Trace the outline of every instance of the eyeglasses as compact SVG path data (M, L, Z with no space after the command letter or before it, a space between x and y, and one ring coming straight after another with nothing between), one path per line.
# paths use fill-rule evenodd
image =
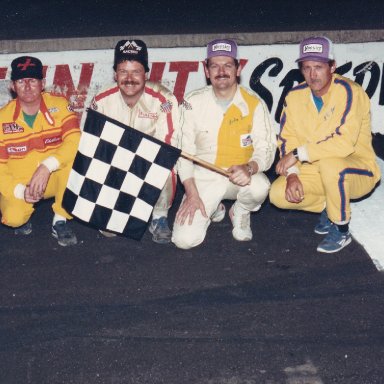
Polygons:
M31 86L34 86L38 84L41 80L34 78L22 78L24 79L19 79L15 80L15 82L17 85L24 86L28 84Z

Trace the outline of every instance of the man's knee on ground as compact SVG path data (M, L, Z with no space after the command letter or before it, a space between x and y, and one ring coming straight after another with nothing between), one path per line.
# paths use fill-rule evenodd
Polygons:
M204 241L205 236L203 237L200 235L193 235L189 229L188 231L188 225L186 224L179 229L175 231L175 229L173 230L172 241L175 245L178 248L183 249L185 250L190 249L199 245Z
M29 220L30 216L30 215L23 211L18 209L12 208L7 208L2 211L2 217L1 222L5 225L12 227L19 227L24 224Z

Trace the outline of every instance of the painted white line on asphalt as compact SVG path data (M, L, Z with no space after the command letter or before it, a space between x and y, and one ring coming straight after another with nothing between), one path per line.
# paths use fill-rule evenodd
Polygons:
M288 367L284 369L285 374L287 375L287 379L286 384L324 384L322 380L317 373L317 369L311 361L310 359L306 359L306 363L305 364L293 367Z
M384 271L384 180L382 180L381 184L373 193L370 197L357 203L352 203L351 209L352 211L352 215L350 227L351 232L355 240L359 242L364 248L371 258L376 267L380 271ZM384 176L384 161L379 158L377 159L381 169L382 177Z

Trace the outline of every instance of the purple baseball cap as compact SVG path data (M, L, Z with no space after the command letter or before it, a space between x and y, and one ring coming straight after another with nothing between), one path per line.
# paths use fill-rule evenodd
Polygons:
M227 39L217 39L208 43L207 48L207 59L217 56L226 56L231 57L235 59L237 59L237 45L235 41Z
M330 60L334 60L333 45L332 41L325 37L311 37L303 40L300 44L300 55L296 62L300 62L308 60L313 61L327 62Z

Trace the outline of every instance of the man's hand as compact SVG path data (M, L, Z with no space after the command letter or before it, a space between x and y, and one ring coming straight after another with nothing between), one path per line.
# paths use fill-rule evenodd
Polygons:
M41 164L36 170L27 186L25 194L25 198L27 198L30 200L34 200L33 202L36 202L42 199L50 176L50 173L48 169L45 165ZM28 202L32 202L30 201L26 200Z
M291 167L296 164L297 160L294 156L292 151L291 151L280 159L277 164L276 167L276 173L282 176L286 176L287 174L287 170Z
M292 174L288 176L286 180L287 184L286 183L285 197L288 202L295 203L300 203L304 198L304 193L303 186L297 174Z
M251 176L249 173L249 169L247 164L242 164L244 165L234 165L227 169L230 174L229 180L234 184L236 185L243 186L249 185L251 181Z
M207 217L204 204L200 197L193 178L185 180L183 184L185 189L185 198L179 208L177 212L175 220L178 224L183 225L188 217L188 224L191 225L193 221L196 211L200 209L202 216Z
M40 202L41 197L35 198L31 192L30 190L30 186L28 185L27 185L24 192L24 198L25 202L33 204L38 202L39 200Z
M199 196L186 196L179 208L176 217L176 222L182 226L188 218L188 225L192 224L196 210L200 210L203 216L207 217L204 204L203 203Z

